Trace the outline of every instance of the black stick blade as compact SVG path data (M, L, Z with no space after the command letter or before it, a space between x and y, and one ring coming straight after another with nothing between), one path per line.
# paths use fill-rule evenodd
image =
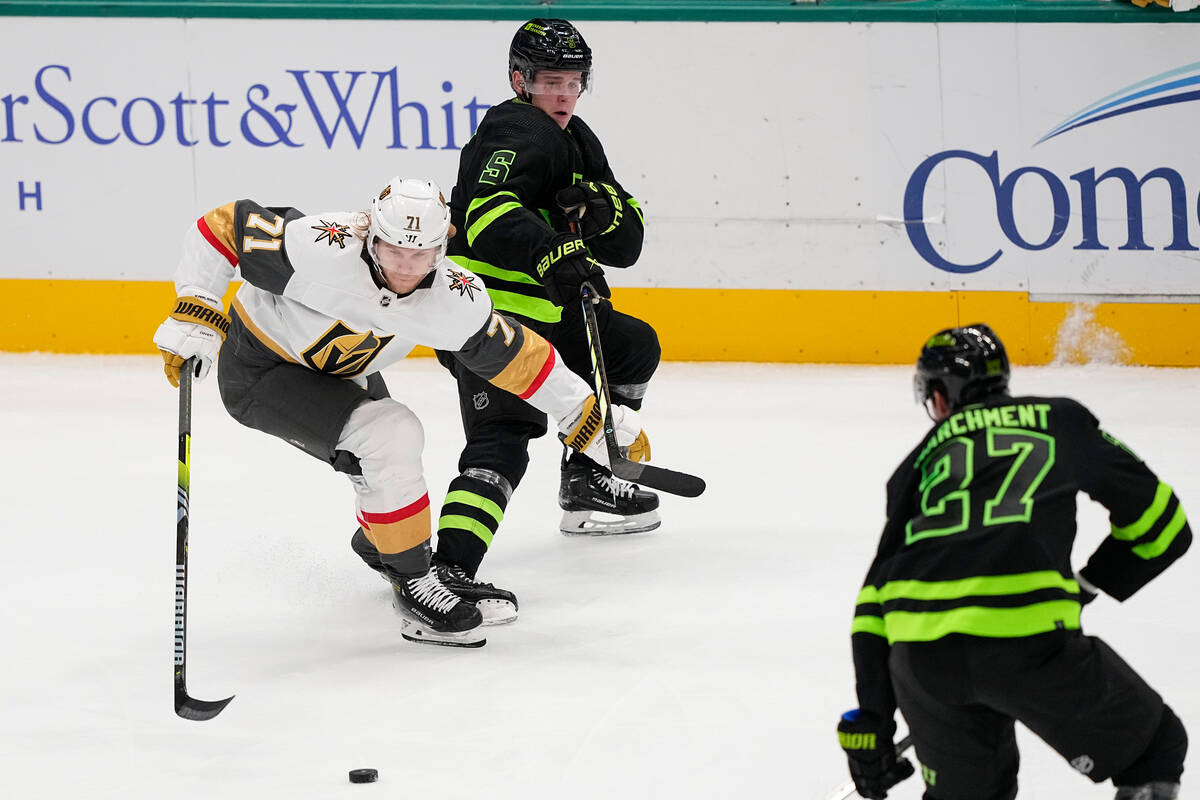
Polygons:
M706 490L706 482L700 477L677 471L645 464L638 463L622 458L614 458L611 467L614 475L624 480L635 482L650 488L684 497L697 497Z
M184 693L177 692L175 698L175 710L178 716L185 719L196 721L203 721L211 719L218 715L232 700L234 696L218 701L206 701L193 698Z

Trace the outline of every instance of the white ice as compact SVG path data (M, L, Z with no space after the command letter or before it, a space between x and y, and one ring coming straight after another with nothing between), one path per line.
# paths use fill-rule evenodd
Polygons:
M201 700L237 696L215 721L180 720L171 709L177 400L153 357L82 357L0 354L0 533L0 798L432 799L822 798L848 777L833 731L838 714L855 705L848 633L853 602L883 523L884 481L929 424L910 396L910 368L668 363L653 383L644 416L657 463L703 474L710 489L695 501L664 497L660 531L632 537L568 539L557 533L557 442L542 439L480 575L519 594L521 620L489 631L486 648L462 651L403 642L384 584L347 546L355 526L351 487L344 477L280 441L236 425L221 408L214 379L197 384L193 427L188 689ZM1105 367L1016 368L1015 391L1076 396L1146 460L1200 518L1200 430L1195 423L1200 371ZM1200 606L1200 553L1192 553L1124 605L1103 597L1085 611L1085 629L1108 640L1200 731L1196 609ZM435 512L454 470L462 437L453 385L433 360L420 359L387 370L391 392L415 409L426 427L425 468ZM1023 729L1022 799L1110 798L1113 791L1078 775ZM1076 561L1081 564L1108 529L1104 511L1082 496ZM350 785L348 769L377 767L377 784ZM915 778L891 793L898 800L920 797Z

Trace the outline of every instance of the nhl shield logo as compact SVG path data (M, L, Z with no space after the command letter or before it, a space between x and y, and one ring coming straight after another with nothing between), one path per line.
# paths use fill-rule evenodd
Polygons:
M1069 762L1070 766L1079 772L1085 775L1089 774L1095 766L1094 761L1089 755L1083 754L1073 759Z
M482 410L488 406L490 401L487 392L479 392L473 396L473 403L475 410Z

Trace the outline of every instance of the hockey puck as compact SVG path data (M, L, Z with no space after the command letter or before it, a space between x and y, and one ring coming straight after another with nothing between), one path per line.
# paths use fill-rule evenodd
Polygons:
M378 778L378 770L371 768L365 768L363 769L354 769L349 772L349 782L358 784L375 782Z

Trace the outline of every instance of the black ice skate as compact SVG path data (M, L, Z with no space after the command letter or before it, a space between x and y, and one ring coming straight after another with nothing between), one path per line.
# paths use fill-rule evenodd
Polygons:
M475 605L482 615L482 624L486 626L510 623L516 620L518 615L518 601L513 593L478 580L467 575L464 569L460 566L434 559L433 568L442 584L459 597Z
M402 618L402 635L404 639L415 642L462 647L480 647L487 643L478 629L482 623L482 615L478 609L449 590L438 578L437 571L432 568L425 575L393 583L393 607Z
M613 476L610 471L587 458L576 456L563 464L558 505L565 511L559 528L564 535L611 535L644 532L658 528L662 524L657 511L659 500L656 494Z

